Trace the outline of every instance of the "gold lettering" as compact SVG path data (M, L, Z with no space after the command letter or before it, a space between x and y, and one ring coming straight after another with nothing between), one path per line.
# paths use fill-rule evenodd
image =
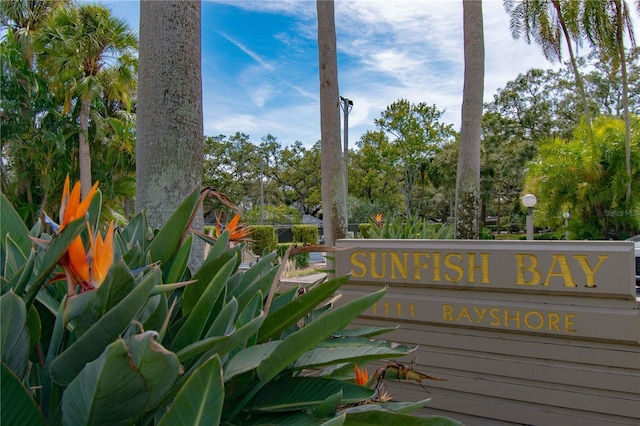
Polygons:
M397 252L391 252L391 279L396 279L395 273L397 269L401 277L406 280L407 278L407 270L408 252L403 252L403 262L399 257Z
M571 326L575 326L575 314L574 314L569 313L565 314L565 331L568 332L577 332L576 328L571 328Z
M358 256L365 256L365 251L355 251L351 254L350 258L352 266L351 273L353 277L364 277L366 274L366 265L362 261L358 260ZM359 273L353 268L355 267L359 268Z
M410 310L410 318L414 318L415 316L415 306L414 304L410 304L409 306Z
M538 260L535 255L527 254L515 254L517 262L517 276L516 285L537 285L540 283L541 275L537 268ZM531 278L529 281L525 281L525 272L531 272ZM529 266L525 266L527 258L530 262Z
M555 276L564 278L564 287L577 287L573 279L567 260L566 255L560 254L553 254L552 257L552 263L548 273L545 282L542 284L545 286L549 286L550 282L550 278ZM554 272L555 265L559 265L560 271Z
M578 261L584 272L586 277L586 287L596 287L595 280L595 274L601 265L603 261L609 257L608 255L600 255L597 265L593 268L591 268L586 255L572 255Z
M448 304L443 304L443 320L447 321L451 321L454 319L453 312L453 306Z
M441 281L440 272L440 261L441 253L439 252L433 252L433 259L434 271L433 282L437 282Z
M520 329L520 310L516 310L516 315L514 316L510 316L509 313L508 309L504 309L504 326L508 327L509 326L508 322L510 321L508 320L515 319L516 321L516 327Z
M456 319L456 322L460 322L461 318L467 318L468 322L472 324L474 322L473 321L466 307L464 306L463 306L460 311Z
M481 283L486 284L490 284L489 277L489 253L480 253L481 264L477 266L475 265L476 255L475 253L467 253L468 267L468 282L473 283L475 282L475 270L478 269L482 271L482 276Z
M489 312L491 317L492 319L493 317L493 321L490 322L490 325L497 326L499 326L501 322L499 317L498 314L500 310L497 308L491 308Z
M478 317L478 324L480 324L481 323L486 312L486 308L482 308L481 311L478 307L474 307L474 310Z
M430 257L430 254L426 252L414 252L413 255L414 261L413 259L414 267L414 274L413 279L417 281L421 281L421 269L428 270L428 264L427 262ZM426 258L425 262L421 264L421 256Z
M544 317L540 312L534 311L529 311L524 317L524 321L527 328L534 330L538 330L542 328L544 325ZM535 316L539 319L537 319L538 324L537 325L533 325L529 319L531 316Z
M445 266L451 270L457 273L454 277L447 272L445 272L445 280L452 282L457 282L461 280L463 276L464 272L463 268L458 263L454 263L451 259L456 259L461 262L463 256L459 253L450 253L445 255L444 262Z
M387 251L380 252L381 261L382 265L382 271L379 273L377 269L377 252L370 252L371 276L374 278L383 278L386 274L386 257Z
M551 312L548 316L549 318L549 322L548 327L549 331L553 331L554 329L557 331L561 331L561 330L558 324L560 320L560 315L556 313Z

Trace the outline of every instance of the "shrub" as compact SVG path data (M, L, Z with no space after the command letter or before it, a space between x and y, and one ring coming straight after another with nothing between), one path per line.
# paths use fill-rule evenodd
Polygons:
M293 242L307 244L317 244L319 236L318 226L314 225L292 225Z
M254 225L250 228L252 229L251 239L252 237L251 248L256 255L262 255L265 251L270 252L275 250L278 242L276 231L274 226L268 225Z
M225 230L215 242L200 232L188 236L191 218L200 204L197 190L182 203L159 231L149 230L144 214L134 217L128 225L115 232L112 227L103 238L97 231L101 195L79 203L71 195L59 225L47 220L54 232L50 235L41 221L29 230L2 193L0 235L6 236L1 245L0 341L2 396L0 409L2 424L158 424L162 425L185 424L402 424L408 412L421 408L426 402L380 403L368 383L354 384L353 364L406 355L416 348L370 339L389 329L375 328L344 331L345 326L383 297L384 288L336 307L325 304L348 278L337 278L309 287L303 295L295 288L276 295L277 271L273 265L275 253L268 254L248 271L239 271L241 246L228 248L229 232ZM195 234L213 244L201 268L191 271L186 266ZM412 418L412 425L459 424L450 419L434 418ZM312 368L317 372L316 378L303 374Z

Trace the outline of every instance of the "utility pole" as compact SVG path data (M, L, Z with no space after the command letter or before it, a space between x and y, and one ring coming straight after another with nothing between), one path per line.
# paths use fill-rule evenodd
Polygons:
M340 105L343 111L344 115L344 130L344 138L343 136L344 148L343 158L344 166L344 189L345 187L344 196L345 197L344 204L345 219L347 226L347 235L348 233L348 187L348 117L349 113L353 107L353 101L340 95Z

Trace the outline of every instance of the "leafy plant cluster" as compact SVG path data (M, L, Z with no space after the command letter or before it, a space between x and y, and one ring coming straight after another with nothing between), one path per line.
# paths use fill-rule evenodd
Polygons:
M330 301L348 276L314 284L301 293L297 287L280 294L274 293L278 270L273 264L275 253L266 254L251 270L239 271L242 245L228 249L229 232L224 230L217 240L206 239L212 246L202 266L192 273L187 266L193 235L189 233L190 218L199 205L197 190L182 203L161 229L151 232L142 213L113 234L114 261L102 283L79 293L55 278L61 274L59 266L73 242L87 237L89 221L95 229L101 203L100 195L93 198L85 216L69 220L61 231L51 235L41 220L29 230L4 195L0 196L2 218L0 322L1 390L1 424L113 425L118 424L200 425L223 424L309 424L340 425L381 424L452 425L458 422L438 417L414 417L409 414L429 401L375 403L375 390L354 382L354 362L362 365L372 360L407 355L416 348L373 339L387 328L346 329L350 322L384 295L384 288L337 307Z

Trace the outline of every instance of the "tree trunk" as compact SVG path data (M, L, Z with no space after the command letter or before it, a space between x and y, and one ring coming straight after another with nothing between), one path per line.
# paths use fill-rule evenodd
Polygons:
M89 95L82 95L79 119L80 128L79 137L79 166L82 198L87 196L92 186L91 167L91 159L90 146L88 140L89 116L91 99Z
M343 164L341 155L339 94L334 11L334 0L317 0L319 68L320 90L321 134L321 158L322 180L321 186L322 196L324 237L326 245L334 245L336 239L345 238L347 230L344 201L345 196Z
M164 1L142 0L140 6L139 74L138 85L136 167L136 212L146 210L149 226L156 228L161 227L184 199L192 192L201 186L204 150L201 68L201 1L184 1L174 0ZM192 248L190 267L198 267L204 255L204 246L197 237ZM201 210L193 225L195 229L203 230L203 217Z
M628 179L626 189L626 201L629 202L631 198L631 162L630 139L631 130L630 125L628 94L628 80L626 64L626 59L623 34L624 23L622 5L620 1L616 0L614 3L616 10L616 39L621 69L622 89L622 102L625 127L625 167Z
M456 191L455 238L460 239L478 239L479 235L480 164L480 143L481 135L484 81L484 49L482 3L480 0L463 0L464 55L465 63L463 96L459 153L457 171Z

